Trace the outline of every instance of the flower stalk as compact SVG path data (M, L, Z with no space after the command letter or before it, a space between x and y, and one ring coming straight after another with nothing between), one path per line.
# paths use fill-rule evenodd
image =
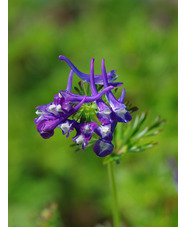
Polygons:
M112 194L112 203L113 217L113 221L114 227L120 227L120 219L118 207L117 196L115 181L113 165L113 162L108 162L107 167L108 165L108 173L110 184L110 186Z

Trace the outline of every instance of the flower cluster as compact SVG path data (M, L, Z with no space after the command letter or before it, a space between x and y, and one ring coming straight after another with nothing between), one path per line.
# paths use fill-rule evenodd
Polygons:
M91 60L90 75L81 72L73 65L71 61L64 56L60 55L59 59L67 62L71 69L68 80L67 86L65 91L61 91L54 96L54 101L46 105L43 105L36 107L36 113L38 116L34 121L36 124L37 130L44 139L50 138L54 133L54 129L57 127L62 130L63 135L69 137L69 133L75 129L77 134L72 139L77 145L81 145L83 150L94 136L95 140L93 148L94 152L100 157L106 156L112 153L114 147L112 143L113 135L116 126L118 122L128 123L132 118L124 103L125 95L125 89L122 90L121 97L117 100L111 90L122 85L122 83L113 82L118 78L114 70L106 73L104 58L102 61L101 67L102 75L94 75L94 59ZM75 94L71 92L73 76L74 73L85 82L89 84L91 92L89 96L86 94ZM88 115L90 117L85 117L85 113ZM98 91L98 87L103 89ZM84 114L77 114L80 113L84 113Z

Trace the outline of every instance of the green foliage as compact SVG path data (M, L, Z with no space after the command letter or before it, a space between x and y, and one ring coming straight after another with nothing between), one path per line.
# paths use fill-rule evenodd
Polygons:
M109 162L116 161L114 162L119 163L123 155L127 152L139 152L144 151L157 145L157 142L149 141L149 137L152 137L156 135L163 130L158 128L163 125L166 121L161 119L160 116L157 116L153 123L149 125L144 127L149 112L144 112L140 115L138 114L133 121L130 122L126 124L121 124L120 122L116 128L114 135L114 144L115 148L113 154L105 158L104 163L105 164Z

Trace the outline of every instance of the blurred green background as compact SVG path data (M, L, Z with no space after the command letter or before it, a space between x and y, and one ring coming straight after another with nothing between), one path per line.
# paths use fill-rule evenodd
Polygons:
M124 227L177 227L177 191L174 176L177 163L177 1L173 0L124 0L91 0L87 1L59 0L9 0L9 6L9 227L16 227L50 226L57 227L89 227L105 225L110 226L112 215L110 206L111 201L107 175L107 168L102 163L102 159L98 157L90 149L83 152L74 153L69 146L73 142L60 134L61 130L55 130L55 136L47 140L42 139L38 133L33 122L35 116L35 107L53 101L53 96L61 90L65 89L70 70L67 64L58 60L58 55L62 54L69 58L82 71L89 74L90 58L95 57L95 73L100 74L101 59L105 57L107 70L116 69L120 81L124 82L127 98L135 105L139 107L139 113L146 110L150 110L149 122L159 114L168 121L164 127L165 131L154 138L160 145L142 153L127 153L120 164L115 166L115 170L119 201L119 206ZM74 86L78 80L77 76L74 81Z

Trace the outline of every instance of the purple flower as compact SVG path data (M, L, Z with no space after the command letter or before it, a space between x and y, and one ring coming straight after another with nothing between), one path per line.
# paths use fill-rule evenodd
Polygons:
M96 103L98 107L99 112L98 110L97 116L100 122L104 124L108 124L114 121L114 115L112 109L100 98L96 100ZM91 93L92 95L96 95L98 94L95 83L94 68L94 59L93 57L91 61L90 74L90 79Z
M36 113L40 115L34 122L35 122L37 126L36 126L38 131L43 138L46 139L50 138L54 133L54 129L59 125L62 123L63 123L73 114L82 106L85 100L86 96L84 96L84 97L75 107L71 107L70 110L65 112L61 111L63 108L61 105L60 110L59 112L58 107L58 102L54 102L56 103L56 105L53 103L38 107L39 113ZM60 97L59 94L58 97Z
M111 142L113 138L113 133L117 123L115 122L114 122L110 124L103 124L95 129L95 133L100 136L100 137L106 141Z
M67 119L67 120L58 125L58 129L59 127L62 131L63 135L67 134L66 138L67 137L68 138L69 137L69 133L72 131L73 131L74 128L73 125L75 122L75 120L71 120Z
M54 132L55 124L54 120L52 123L50 120L50 125L48 119L43 117L42 119L37 122L37 129L41 136L45 139L47 139L51 137L52 135L53 137Z
M104 125L100 125L102 126L96 128L95 131L101 138L102 139L97 140L93 147L94 152L99 156L102 157L106 156L112 152L114 147L112 143L113 135L115 128L117 124L117 122L112 122L114 123Z
M35 108L37 109L36 114L42 116L43 114L48 115L54 116L56 117L60 117L64 115L64 113L67 113L73 109L73 107L68 103L66 103L64 97L62 97L60 93L59 93L54 96L54 100L53 102L46 105L41 105Z
M93 149L96 155L100 157L104 157L112 153L114 147L112 143L104 140L102 139L100 139L96 141L93 147Z
M106 125L102 125L96 128L95 132L103 139L107 140L108 141L112 141L113 135L112 137L111 124L104 124Z
M122 103L120 102L123 102L125 97L125 91L123 88L122 94L119 100L119 101L116 99L111 91L108 91L106 94L107 99L109 103L109 104L116 115L116 119L115 120L119 122L123 122L125 123L129 122L132 118L130 114L127 110L125 105ZM104 62L104 58L102 61L102 67L103 83L105 88L108 87L108 83L106 71Z
M89 145L88 144L88 141L91 140L92 136L92 135L98 124L94 122L82 123L77 123L77 121L74 125L75 130L76 128L77 133L75 137L73 137L73 141L79 145L82 144L82 148L84 151L85 146Z
M35 108L37 109L36 114L39 116L34 120L37 130L44 139L47 139L54 135L54 131L56 127L61 129L63 135L65 135L68 139L70 131L76 130L76 134L72 139L77 145L81 145L83 150L86 148L94 133L98 140L94 144L93 149L96 155L100 157L104 157L112 153L114 147L112 143L113 135L115 129L118 122L128 123L132 118L127 108L123 103L125 98L125 89L123 89L120 98L117 100L114 96L111 90L115 87L121 86L123 83L113 82L117 77L114 70L107 73L106 72L103 58L102 63L102 75L94 75L94 59L91 60L90 71L90 75L81 72L73 65L71 61L60 54L59 59L67 62L71 69L68 79L66 90L60 92L54 96L54 101L46 105L41 105ZM74 73L83 80L90 84L91 92L91 96L75 94L71 92L73 77ZM97 84L104 85L103 89L99 93L97 90ZM106 97L105 102L102 96Z

